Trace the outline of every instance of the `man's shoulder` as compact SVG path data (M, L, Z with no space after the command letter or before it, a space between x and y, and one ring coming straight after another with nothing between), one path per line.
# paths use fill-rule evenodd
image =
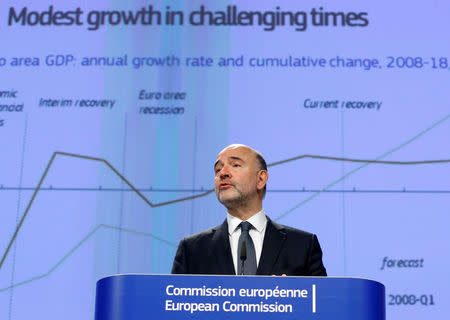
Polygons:
M286 235L293 236L301 238L312 238L316 236L313 233L289 226L277 223L269 219L268 224L270 223L277 230L282 233L286 233Z
M205 241L209 240L213 237L215 233L223 227L223 225L219 225L214 227L213 227L185 237L181 240L184 242L190 244L192 243Z

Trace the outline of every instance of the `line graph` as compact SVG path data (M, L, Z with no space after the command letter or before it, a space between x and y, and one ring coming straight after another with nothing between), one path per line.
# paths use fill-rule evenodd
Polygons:
M446 121L450 118L450 114L448 114L442 118L418 133L414 136L397 146L387 151L376 158L373 162L367 162L343 175L343 176L332 182L319 191L313 194L307 198L303 200L286 211L274 220L278 221L290 214L295 210L304 205L316 197L323 192L330 189L338 183L362 169L368 166L373 163L384 162L386 161L380 160L391 154L399 150L413 142L421 137L433 129L437 127ZM438 162L443 163L439 159ZM398 164L397 162L393 164Z
M322 160L328 160L344 162L348 162L370 164L377 164L400 165L412 165L431 164L446 163L450 162L448 159L436 160L411 161L389 161L374 159L376 160L362 159L358 159L338 157L325 156L315 155L310 155L306 154L304 155L298 156L279 161L267 165L270 166L274 166L302 159L308 158Z
M146 203L153 208L171 204L183 201L191 200L197 198L205 196L214 191L213 190L209 190L201 194L191 196L160 203L154 204L146 197L132 184L112 165L106 160L101 158L83 155L64 152L57 151L53 153L53 154L45 169L33 194L23 214L7 247L0 262L0 269L1 269L8 254L23 224L34 201L50 169L57 155L63 156L99 162L101 162L108 166L120 179L124 182Z
M99 231L102 229L108 229L115 230L147 237L151 237L172 247L176 248L176 244L173 243L162 238L149 233L142 232L125 228L104 224L99 224L92 230L87 234L61 258L46 272L42 274L20 282L11 285L3 288L0 288L0 292L6 291L35 281L39 280L48 276L52 273L65 261L77 250Z
M37 195L40 190L45 179L56 157L61 156L76 158L98 162L102 162L108 167L134 192L148 205L153 208L164 206L180 202L191 200L209 195L215 190L213 189L208 190L199 194L159 203L153 203L138 189L130 182L111 164L107 160L102 158L66 152L56 151L53 154L45 169L33 194L22 216L4 253L0 262L0 269L1 269L12 246L20 230ZM429 160L409 161L392 161L380 160L380 157L374 160L365 159L344 158L329 156L304 154L268 164L268 167L271 167L307 158L321 160L329 160L343 162L349 162L364 163L364 166L371 164L404 165L418 165L435 164L450 163L450 159ZM307 200L312 198L323 191L318 191L309 198ZM338 182L336 182L326 187L328 189ZM279 219L289 213L286 213L276 219ZM390 150L389 154L393 152ZM447 119L450 115L446 117Z

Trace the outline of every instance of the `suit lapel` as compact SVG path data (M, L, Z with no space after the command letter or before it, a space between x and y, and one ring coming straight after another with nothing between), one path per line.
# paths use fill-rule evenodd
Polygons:
M217 268L216 274L225 274L232 275L236 274L234 267L231 251L228 233L228 225L225 219L224 223L215 229L212 239L212 251L210 257L206 258L213 260Z
M286 233L281 225L277 224L273 222L268 218L261 255L257 271L257 275L271 275L274 266L279 256L281 250L286 239Z

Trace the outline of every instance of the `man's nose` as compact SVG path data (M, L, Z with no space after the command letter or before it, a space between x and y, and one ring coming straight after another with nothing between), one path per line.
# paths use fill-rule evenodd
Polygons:
M228 168L228 166L224 166L220 171L220 176L223 180L223 178L227 178L231 177L231 174Z

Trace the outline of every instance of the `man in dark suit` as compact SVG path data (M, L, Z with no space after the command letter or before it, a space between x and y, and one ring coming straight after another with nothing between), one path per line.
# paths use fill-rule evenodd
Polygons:
M316 236L310 233L275 223L266 216L262 208L262 201L265 195L268 174L266 162L260 153L247 146L236 144L227 147L219 153L214 167L215 175L215 191L218 199L227 209L227 217L222 225L201 232L187 237L181 240L174 261L172 269L172 274L245 274L268 275L308 276L326 276L326 270L322 262L322 252Z

